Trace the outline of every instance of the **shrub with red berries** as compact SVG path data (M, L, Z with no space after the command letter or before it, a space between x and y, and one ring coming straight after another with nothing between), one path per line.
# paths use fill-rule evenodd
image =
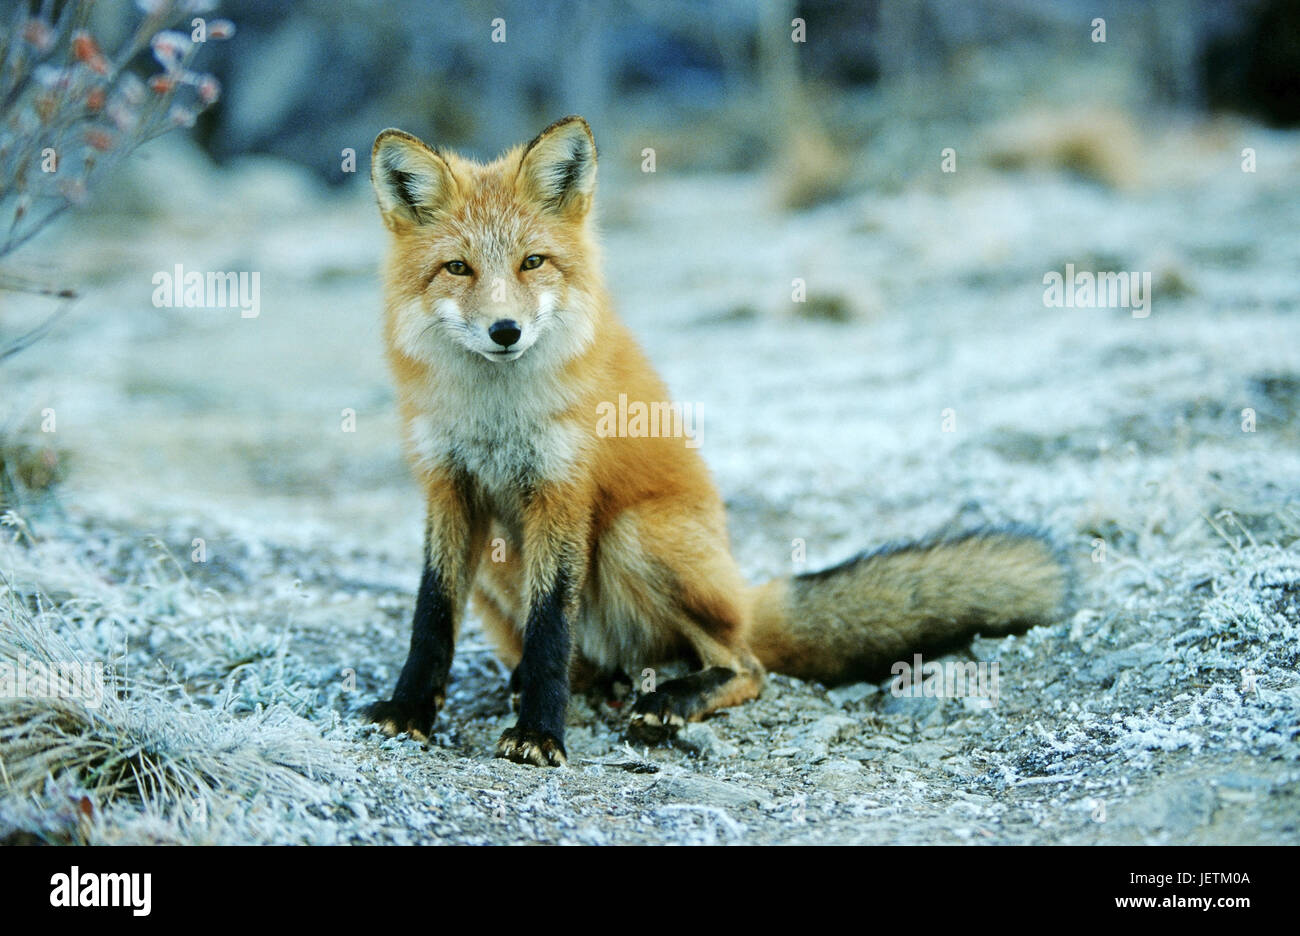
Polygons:
M221 90L215 77L192 69L193 61L204 43L231 38L235 27L227 20L205 18L215 5L211 0L136 0L137 20L122 43L107 49L94 32L98 0L71 0L65 3L19 4L7 22L0 19L0 258L19 247L68 206L84 200L98 174L143 143L174 128L192 126L198 114L217 100ZM143 79L140 74L142 62L150 62Z

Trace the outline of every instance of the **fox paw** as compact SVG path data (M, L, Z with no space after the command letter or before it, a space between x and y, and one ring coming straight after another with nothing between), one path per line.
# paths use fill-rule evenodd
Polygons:
M635 702L627 731L630 740L647 744L660 744L671 740L687 722L687 706L683 704L684 700L671 692L657 691L640 696Z
M507 759L516 763L545 767L567 766L567 755L562 741L543 731L516 726L504 730L497 744L495 756Z
M394 700L383 700L373 703L362 710L363 717L377 725L389 738L406 732L412 739L422 742L427 742L435 719L443 701L442 696L437 696L428 703L421 704Z

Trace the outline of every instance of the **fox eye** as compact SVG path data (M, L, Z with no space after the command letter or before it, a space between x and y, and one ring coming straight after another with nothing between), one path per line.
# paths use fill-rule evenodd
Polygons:
M445 264L445 269L453 275L462 276L470 275L471 271L468 265L464 262L460 260L454 260Z
M537 268L546 260L543 256L534 254L526 257L521 265L521 270L526 271L532 270Z

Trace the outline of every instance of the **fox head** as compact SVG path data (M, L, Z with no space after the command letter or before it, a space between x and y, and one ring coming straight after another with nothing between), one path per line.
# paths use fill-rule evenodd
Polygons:
M598 283L596 248L590 231L596 176L596 149L589 126L581 117L571 116L554 123L532 141L485 165L433 148L406 132L390 128L379 133L372 152L371 179L391 242L387 281L390 340L403 354L420 361L445 360L447 354L504 365L530 353L532 360L564 360L578 353L592 340Z

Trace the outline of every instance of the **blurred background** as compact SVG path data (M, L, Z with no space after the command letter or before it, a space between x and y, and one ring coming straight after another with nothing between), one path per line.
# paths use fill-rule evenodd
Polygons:
M413 550L418 539L378 333L377 267L384 243L368 182L368 151L378 129L396 126L486 160L568 112L587 116L600 146L600 211L613 295L678 395L716 413L705 452L748 529L774 517L819 529L828 556L861 536L838 508L851 502L903 531L955 522L951 511L1007 492L1022 464L1074 452L1084 468L1100 446L1145 445L1179 419L1228 419L1251 386L1290 413L1300 107L1300 5L1282 0L984 0L497 2L178 0L8 1L7 63L32 68L31 93L10 87L2 161L11 175L0 208L29 224L42 203L61 210L0 262L13 290L0 294L0 342L22 340L24 349L0 361L7 497L64 481L64 502L185 523L200 504L268 519L277 501L297 520L354 522ZM1149 271L1158 311L1144 326L1122 309L1067 314L1042 307L1043 275L1069 263L1080 269ZM154 305L154 275L182 268L260 274L261 316ZM83 128L85 178L41 173L14 154L57 124L60 153ZM933 485L966 486L974 451L1007 461L982 490L934 503ZM1188 399L1136 406L1177 372L1189 378ZM1021 510L1050 516L1062 497L1028 484ZM950 406L990 435L931 431ZM758 564L784 562L780 536L752 546ZM61 116L101 80L111 82L105 102ZM911 469L917 483L881 490L869 478ZM399 492L405 526L395 532L382 507ZM738 330L746 335L744 355L727 353Z
M1076 111L1089 104L1131 112L1139 119L1155 114L1243 113L1278 127L1300 123L1300 9L1285 0L809 0L680 0L629 2L424 2L404 0L375 5L339 0L275 3L229 0L220 9L242 26L243 34L212 67L228 92L199 125L204 147L219 160L246 153L271 153L311 167L332 184L347 181L326 141L342 144L373 137L375 127L399 125L429 139L490 154L570 111L585 114L621 166L651 134L676 169L746 171L784 153L801 133L816 132L819 145L845 155L844 174L860 182L911 175L930 165L928 137L942 131L954 142L995 116L1036 106ZM1097 18L1105 20L1104 43L1092 41ZM804 41L791 40L802 19Z

